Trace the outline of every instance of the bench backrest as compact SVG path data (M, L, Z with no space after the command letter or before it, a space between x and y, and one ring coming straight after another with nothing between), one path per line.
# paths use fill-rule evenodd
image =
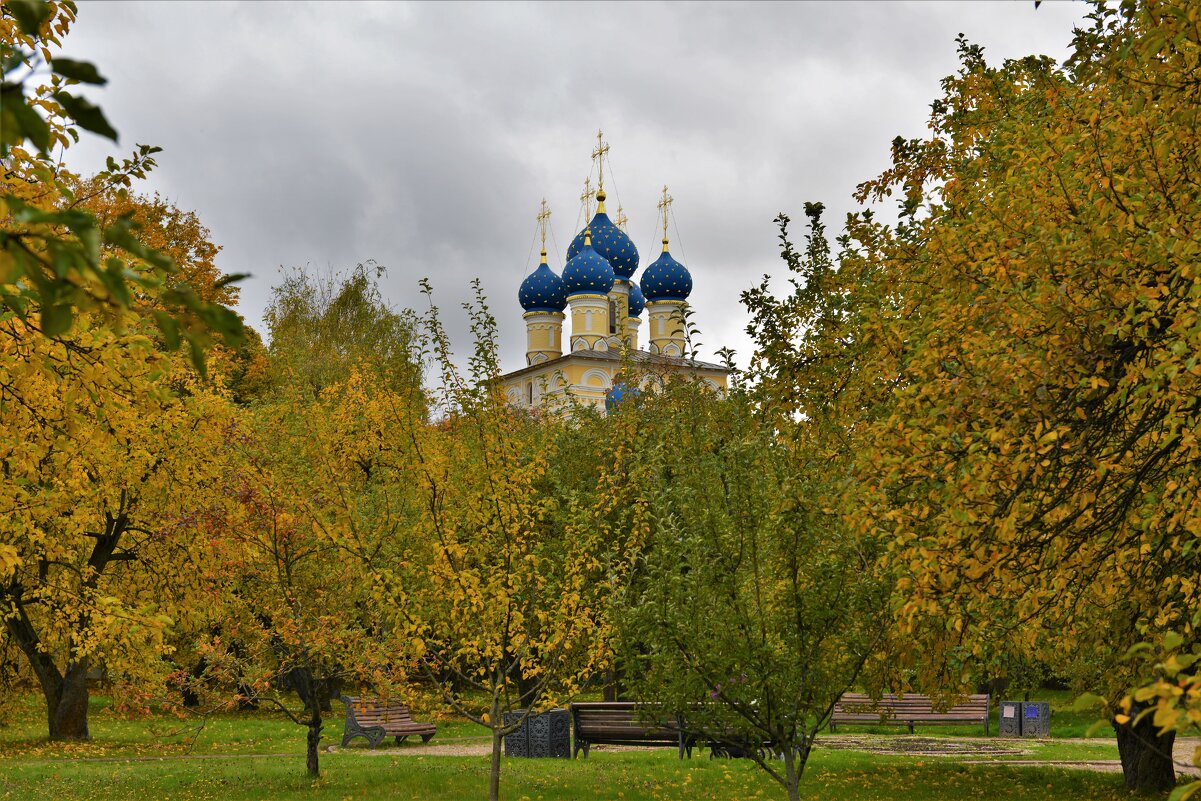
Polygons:
M413 723L408 705L397 701L385 701L378 699L366 699L354 697L348 697L355 721L364 727L377 725L392 724Z
M845 693L834 707L834 716L840 718L851 716L867 718L906 720L943 719L982 720L989 715L989 694L972 694L964 701L944 709L935 709L932 699L927 695L909 694L898 696L889 694L883 696L877 701L865 694L855 693Z
M570 704L572 720L578 737L596 736L615 739L642 740L659 739L675 742L679 736L680 728L677 716L663 713L662 709L656 705L639 704L634 702L579 702ZM645 716L653 712L657 721L648 721Z

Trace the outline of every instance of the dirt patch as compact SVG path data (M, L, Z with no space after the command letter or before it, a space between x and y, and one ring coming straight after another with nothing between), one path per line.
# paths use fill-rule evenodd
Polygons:
M488 756L491 752L491 742L488 737L480 738L449 738L442 741L433 741L427 744L417 743L407 743L400 746L380 747L375 749L350 747L344 748L332 745L326 747L326 751L331 753L337 751L365 756Z
M891 755L928 756L1020 756L1032 753L1021 746L1020 741L1012 741L972 738L964 739L938 737L869 735L836 735L821 737L817 742L817 747L838 750L852 750Z

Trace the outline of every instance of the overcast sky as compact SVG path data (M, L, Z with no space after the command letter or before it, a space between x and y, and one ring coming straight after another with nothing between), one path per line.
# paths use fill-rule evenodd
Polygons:
M803 201L824 201L832 230L852 208L851 191L886 167L892 138L921 136L941 78L956 70L955 34L984 45L990 61L1036 53L1063 59L1085 5L1023 2L910 3L505 3L81 2L79 18L62 51L65 55L93 60L111 82L93 93L122 136L119 149L92 136L71 151L69 162L76 170L98 169L106 156L146 142L165 149L145 187L198 214L223 249L218 262L223 271L253 274L242 286L241 312L258 330L281 265L339 269L372 259L387 267L384 292L397 307L422 307L416 281L430 276L460 353L471 349L459 303L468 297L470 279L480 277L500 324L504 369L524 367L524 328L515 294L522 279L537 263L535 214L544 195L551 205L557 271L580 218L580 195L599 127L612 148L606 179L611 217L622 203L644 267L659 252L655 204L665 183L676 201L672 251L694 275L693 303L707 358L722 345L736 347L744 364L750 348L738 294L764 273L782 273L772 219L782 210L801 220Z

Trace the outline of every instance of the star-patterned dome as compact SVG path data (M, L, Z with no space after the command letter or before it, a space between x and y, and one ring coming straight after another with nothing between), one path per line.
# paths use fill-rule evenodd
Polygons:
M628 298L628 315L636 318L640 316L645 307L645 298L642 291L637 283L631 282Z
M519 289L519 303L525 311L562 312L567 304L567 291L563 279L548 266L546 250L541 252L541 263L535 271L525 278Z
M615 278L614 271L607 260L592 247L590 229L584 229L584 244L574 256L570 257L565 265L562 276L568 297L580 294L592 294L607 295L612 288Z
M623 402L635 400L641 394L638 389L628 386L623 382L618 379L612 388L606 392L604 401L607 414L613 414Z
M595 251L609 262L612 269L617 277L629 280L638 267L639 261L638 251L630 239L607 215L604 208L605 195L603 190L597 193L598 211L588 226L592 236L592 245ZM573 240L567 251L567 258L572 259L583 247L585 234L582 230Z
M668 242L666 237L663 241L663 251L657 260L645 269L640 283L642 291L648 301L675 300L686 300L694 286L691 276L686 267L671 257L668 248Z

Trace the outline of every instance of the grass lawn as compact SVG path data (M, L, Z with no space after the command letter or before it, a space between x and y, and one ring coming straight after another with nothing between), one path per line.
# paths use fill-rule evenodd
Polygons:
M73 757L167 756L189 754L304 754L306 729L291 722L279 711L264 706L261 711L214 714L206 717L179 718L169 715L130 719L114 713L107 698L94 696L91 700L89 725L92 741L81 743L52 743L47 740L44 704L40 696L26 696L8 726L0 727L0 760L17 757L37 759ZM434 742L443 742L460 738L486 738L488 734L482 727L460 719L444 719L417 713L416 720L436 720L439 730ZM336 700L325 722L323 744L340 744L345 710ZM365 748L366 740L358 737L349 748Z
M446 800L476 799L487 794L487 757L372 756L345 752L323 756L323 777L314 783L304 773L303 759L239 757L118 762L15 760L4 763L0 799L102 801L177 799L193 801L247 801L251 799L303 799L316 801L370 798ZM939 761L874 756L855 752L818 752L814 756L802 784L803 798L855 801L927 801L950 799L1057 799L1063 801L1104 801L1130 798L1119 776L1045 768L1016 768L954 765ZM780 798L781 791L759 770L745 761L697 759L681 762L667 750L593 754L588 760L505 760L501 791L506 799L592 799L663 800Z
M229 801L248 799L475 799L486 795L488 757L423 755L419 743L370 752L362 745L321 755L323 778L312 782L304 771L304 730L274 712L224 713L200 722L163 716L128 721L111 711L107 699L94 698L90 725L93 741L77 744L47 743L41 699L29 696L0 733L0 800L79 799L153 801L160 798ZM923 801L981 798L1100 800L1130 798L1119 776L1061 769L959 764L949 757L894 756L820 747L820 742L801 785L803 798L820 799ZM782 798L782 791L760 770L746 761L710 760L705 752L681 763L669 749L618 752L594 751L589 760L504 760L501 793L511 801L546 799L725 799ZM1091 760L1117 758L1113 739L1105 736L1095 742L990 740L1023 748L1027 753L988 759ZM486 731L470 723L440 719L435 745L486 741ZM325 731L324 743L339 744L342 730L341 706L336 702ZM918 736L958 735L957 727L926 727ZM873 727L840 727L839 732L869 733ZM908 738L896 728L882 728L891 738ZM1063 728L1075 735L1075 721Z

